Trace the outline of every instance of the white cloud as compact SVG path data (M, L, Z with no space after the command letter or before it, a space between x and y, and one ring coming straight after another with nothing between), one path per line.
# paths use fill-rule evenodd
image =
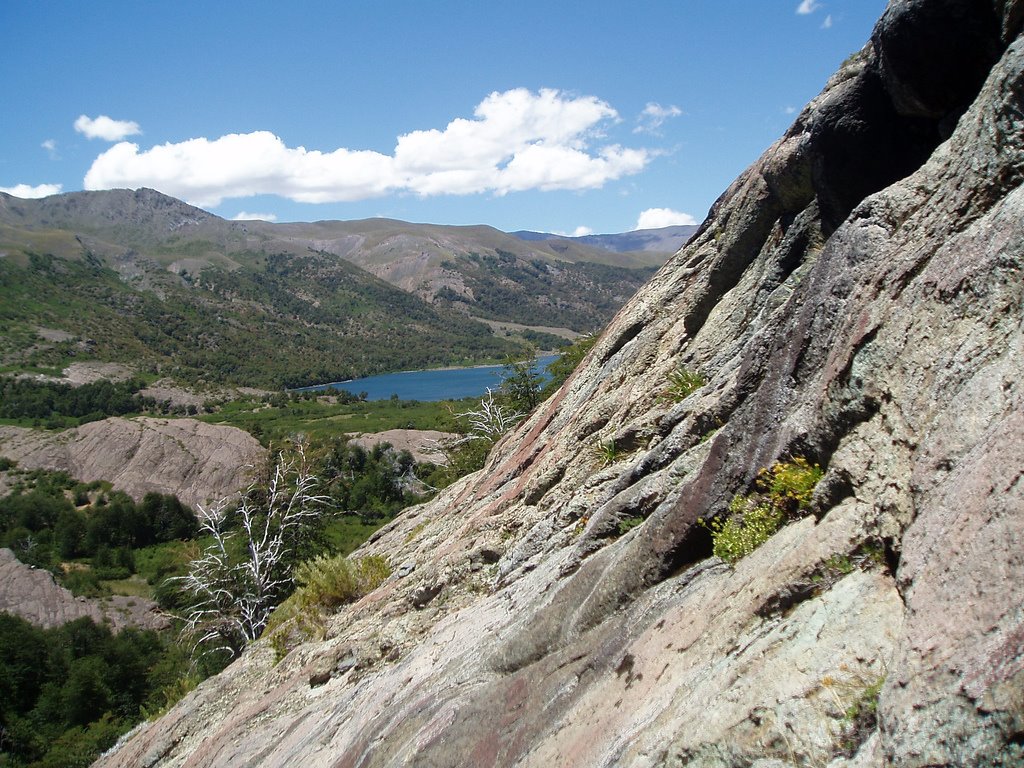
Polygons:
M90 139L98 138L108 141L120 141L129 136L141 134L141 129L137 122L115 120L105 115L101 115L94 119L81 114L74 123L74 129Z
M641 113L637 120L637 125L634 129L634 133L656 133L667 120L682 115L682 111L679 107L672 105L665 107L654 102L649 102Z
M817 10L823 6L816 0L802 0L796 10L796 13L800 15L806 15L814 13Z
M582 237L590 235L594 233L593 229L589 227L581 225L581 226L576 227L572 234L573 237Z
M798 111L796 107L791 105L789 105L783 108L783 113L787 115L793 115Z
M634 230L654 229L678 225L694 225L698 223L694 217L689 214L667 208L650 208L641 212Z
M47 139L42 142L40 146L48 153L50 159L54 160L59 159L57 151L57 142L53 139Z
M60 193L62 188L62 184L41 184L36 186L32 186L25 184L18 184L12 187L0 187L0 191L23 199L40 198Z
M235 221L245 221L256 220L270 222L275 222L278 218L276 214L268 213L252 213L244 211L241 211L231 219Z
M215 206L225 199L272 193L299 202L343 202L409 192L423 196L490 192L499 195L522 190L588 189L642 170L653 155L649 151L608 144L597 146L602 125L619 117L613 107L594 97L572 97L555 90L516 89L490 95L475 108L473 119L456 118L443 129L417 130L398 137L393 155L366 150L337 149L328 152L287 147L280 138L267 131L226 135L216 139L198 138L141 149L136 143L120 142L97 157L85 176L85 189L150 186L200 206Z
M831 14L827 14L821 26L822 29L828 29L832 27L833 23L833 19Z

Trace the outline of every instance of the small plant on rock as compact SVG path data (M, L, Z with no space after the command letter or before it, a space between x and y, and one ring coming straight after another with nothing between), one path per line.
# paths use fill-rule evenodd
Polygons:
M698 372L685 366L681 366L668 375L669 384L662 396L667 400L674 403L680 402L707 383L705 377Z
M730 564L734 564L743 557L754 551L778 530L785 518L784 512L770 503L757 501L749 497L737 496L729 506L730 515L727 519L715 518L708 523L703 523L711 532L713 543L713 554Z
M830 693L841 716L839 720L839 731L836 735L835 752L837 756L853 757L861 746L877 728L879 699L886 677L884 670L882 674L856 675L849 679L841 681L827 675L822 681L822 687Z
M610 466L618 460L619 452L613 439L603 441L599 441L594 447L594 453L600 467L602 468Z
M731 565L752 552L778 531L785 521L809 505L814 488L823 475L823 470L817 465L811 465L804 457L797 457L788 462L778 462L771 467L760 472L756 482L757 490L750 494L736 496L729 505L728 516L700 522L711 531L714 554Z
M804 509L809 505L814 489L823 476L823 470L817 465L811 465L805 457L795 457L792 461L775 463L770 469L762 470L758 477L758 485L760 489L770 495L776 504L789 508Z

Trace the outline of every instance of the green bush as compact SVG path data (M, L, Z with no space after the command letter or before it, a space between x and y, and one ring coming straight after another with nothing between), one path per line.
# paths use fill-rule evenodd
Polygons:
M733 515L726 519L716 518L707 523L712 535L714 555L731 564L754 551L778 530L784 519L784 512L771 503L757 502L742 496L737 496L730 505L729 510Z
M814 488L823 476L823 470L817 465L811 465L804 457L796 457L792 461L778 462L758 474L755 493L736 496L730 504L727 516L700 522L711 531L714 555L731 564L754 551L777 531L789 517L809 506Z
M321 607L330 609L359 598L374 589L391 574L385 558L378 556L369 556L353 559L338 557L321 556L299 565L295 573L295 579L299 587L296 593L306 607Z
M804 509L809 505L814 489L824 474L822 469L817 465L811 465L804 457L795 457L791 462L778 462L769 469L761 472L758 479L759 487L770 495L776 503L790 507L794 506L798 509Z
M287 622L292 622L300 635L310 637L323 628L323 612L356 600L379 586L391 573L385 558L378 556L351 558L336 556L320 556L297 566L294 577L298 586L293 594L279 605L271 616L264 635L270 637L280 658L287 650L287 635L277 636Z

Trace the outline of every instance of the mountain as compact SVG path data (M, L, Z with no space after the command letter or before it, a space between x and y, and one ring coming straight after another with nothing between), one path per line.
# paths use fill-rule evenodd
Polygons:
M673 254L687 242L699 228L695 225L678 225L661 228L639 230L618 234L598 234L575 237L528 231L518 231L511 234L525 241L534 242L566 241L591 246L618 253L639 252Z
M600 329L652 272L650 261L579 246L532 246L489 227L445 227L380 220L302 224L230 222L150 189L71 193L32 201L0 194L0 364L10 368L64 365L74 356L131 363L185 380L277 387L344 379L387 371L471 362L523 353L523 338L546 347L562 336Z
M663 264L669 254L617 253L579 243L549 242L527 242L487 226L449 226L407 223L383 218L348 222L331 221L308 224L255 225L257 231L272 233L276 238L335 254L437 306L449 307L485 320L537 326L565 327L580 333L602 328L618 308Z
M889 4L865 48L845 63L784 136L730 186L692 240L623 308L564 386L495 447L484 469L398 517L358 553L386 557L394 576L359 601L332 610L319 633L288 645L266 639L100 760L98 766L694 766L743 767L1007 766L1024 764L1024 559L1024 387L1020 373L1024 339L1024 157L1022 4L957 0L897 0Z

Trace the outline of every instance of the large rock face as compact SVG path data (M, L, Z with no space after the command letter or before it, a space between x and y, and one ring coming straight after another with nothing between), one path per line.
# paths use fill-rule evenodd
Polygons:
M397 573L377 591L335 615L325 639L297 647L277 665L265 640L101 761L103 766L781 766L1004 766L1024 764L1024 487L1024 406L1021 381L1024 238L1024 2L907 0L891 3L865 50L839 72L784 136L723 195L694 239L621 311L572 379L492 452L487 468L399 518L364 549L388 557ZM710 534L698 521L723 513L735 493L749 491L759 470L798 455L827 467L806 517L793 522L732 568L711 555ZM708 383L679 403L664 397L671 373L682 365L702 372ZM934 64L948 74L938 84L926 71ZM616 455L594 450L613 439Z
M193 506L232 495L248 484L256 467L265 461L266 452L252 435L234 427L211 425L191 419L110 418L58 433L51 433L16 427L0 427L0 455L13 459L23 468L62 470L82 481L106 480L138 500L151 491L176 495L183 503Z

